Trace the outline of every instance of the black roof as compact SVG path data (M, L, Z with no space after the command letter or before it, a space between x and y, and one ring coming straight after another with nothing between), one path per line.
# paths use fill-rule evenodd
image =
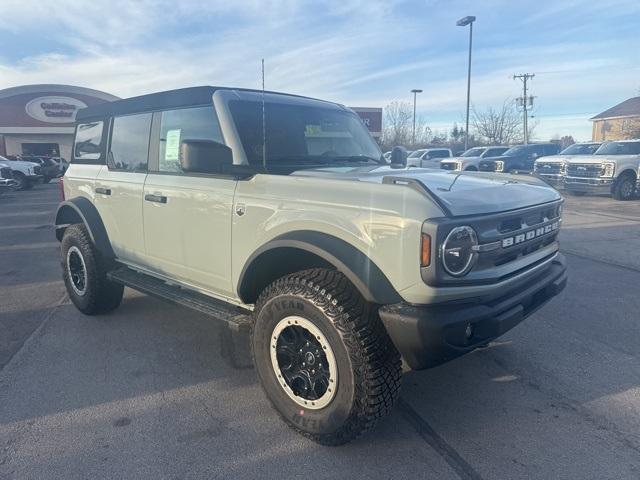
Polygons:
M591 120L610 118L615 117L636 116L640 116L640 96L636 97L633 97L626 100L591 118Z
M111 116L162 110L190 106L211 104L213 93L217 90L229 90L251 94L261 94L262 90L257 90L237 88L206 86L197 86L149 94L100 104L79 110L76 116L76 121L81 121L89 119L103 118ZM269 96L280 95L295 99L310 101L322 102L316 99L277 92L265 91ZM323 102L330 105L337 105L330 102Z

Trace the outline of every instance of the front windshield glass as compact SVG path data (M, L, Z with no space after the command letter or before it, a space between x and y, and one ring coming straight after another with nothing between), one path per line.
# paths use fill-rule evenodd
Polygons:
M424 149L422 149L420 150L413 151L409 156L408 154L408 158L415 158L420 157L427 151Z
M526 146L522 145L512 147L502 154L504 156L513 156L520 155L526 152Z
M592 154L599 148L600 144L573 144L560 152L560 155L588 155Z
M640 154L640 141L638 142L609 142L602 144L595 153L595 155L629 155Z
M479 157L486 149L487 148L481 147L475 147L468 150L462 154L462 157Z
M350 164L383 163L381 151L358 116L351 112L339 109L296 105L281 103L265 103L266 131L266 170L282 169L288 171L327 166L344 166ZM256 166L263 166L263 147L262 106L261 102L233 100L228 103L249 163Z

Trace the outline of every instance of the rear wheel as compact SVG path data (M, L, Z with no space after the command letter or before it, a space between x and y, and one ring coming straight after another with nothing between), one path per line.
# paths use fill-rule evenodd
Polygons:
M107 270L107 263L93 244L84 225L78 224L66 228L61 244L61 260L63 271L63 277L69 297L76 307L84 314L91 315L106 313L118 307L122 300L124 287L108 280L106 276Z
M399 392L401 373L400 357L379 319L352 284L339 272L323 269L312 269L289 275L278 280L265 289L256 304L255 322L251 341L255 367L264 390L272 405L291 428L319 443L326 445L340 445L348 442L374 426L378 420L388 414Z
M612 192L613 198L617 200L625 201L630 200L634 197L635 193L636 185L636 180L635 176L631 173L623 173L618 179L615 183Z

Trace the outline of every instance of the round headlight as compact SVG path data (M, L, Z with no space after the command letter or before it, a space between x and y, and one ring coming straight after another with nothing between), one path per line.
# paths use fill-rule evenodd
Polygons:
M468 226L460 226L453 229L447 236L442 246L442 263L445 270L452 276L462 276L468 273L475 262L477 255L473 247L478 246L477 236L474 230Z

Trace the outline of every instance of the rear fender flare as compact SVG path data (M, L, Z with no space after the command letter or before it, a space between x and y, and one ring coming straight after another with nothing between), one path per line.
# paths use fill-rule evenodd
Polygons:
M56 237L60 242L67 227L73 224L80 223L84 224L94 245L107 258L112 260L115 256L106 229L98 211L93 203L88 199L84 197L74 197L76 198L61 202L58 207L55 220Z

